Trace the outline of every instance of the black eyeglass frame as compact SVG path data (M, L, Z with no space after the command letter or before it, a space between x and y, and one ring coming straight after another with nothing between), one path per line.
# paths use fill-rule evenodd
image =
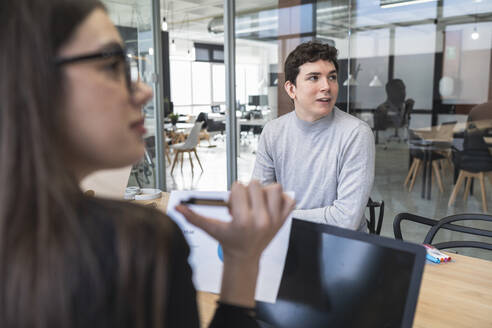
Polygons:
M130 63L129 63L126 49L117 49L113 50L91 53L77 56L69 57L57 57L55 60L55 64L58 66L62 66L78 62L99 59L105 59L113 57L121 57L124 61L125 69L125 78L128 89L131 95L134 90L133 84L131 78Z

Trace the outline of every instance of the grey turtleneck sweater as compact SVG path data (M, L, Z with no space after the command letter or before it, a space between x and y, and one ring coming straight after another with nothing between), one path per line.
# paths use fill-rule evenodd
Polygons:
M314 122L307 122L299 119L294 111L267 123L260 137L253 177L264 184L279 182L285 191L294 191L297 205L292 217L315 222L329 224L354 230L367 231L364 211L372 188L374 177L375 148L373 133L367 124L335 107L332 113Z

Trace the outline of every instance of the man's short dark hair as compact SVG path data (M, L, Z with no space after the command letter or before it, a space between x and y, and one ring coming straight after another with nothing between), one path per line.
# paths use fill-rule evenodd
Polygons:
M333 63L337 72L338 72L338 64L337 60L338 50L334 47L327 44L323 44L319 42L309 41L310 42L303 43L297 46L288 56L285 62L284 68L285 76L285 80L290 82L296 85L296 79L299 73L299 67L307 62L315 62L321 59Z

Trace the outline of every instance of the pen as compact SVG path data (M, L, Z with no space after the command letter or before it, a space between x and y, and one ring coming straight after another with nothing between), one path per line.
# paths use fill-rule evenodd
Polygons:
M228 206L228 202L227 202L222 199L201 198L191 197L187 200L182 200L180 204L195 205L218 206Z
M436 258L429 254L426 254L426 259L432 262L436 263L440 263L440 260L437 258Z

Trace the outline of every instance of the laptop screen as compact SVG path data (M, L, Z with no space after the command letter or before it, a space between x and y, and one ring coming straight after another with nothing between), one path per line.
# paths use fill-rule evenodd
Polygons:
M265 327L411 327L418 295L425 258L425 249L421 246L386 238L329 226L294 220L292 227L289 247L277 301L275 304L259 302L257 317Z

